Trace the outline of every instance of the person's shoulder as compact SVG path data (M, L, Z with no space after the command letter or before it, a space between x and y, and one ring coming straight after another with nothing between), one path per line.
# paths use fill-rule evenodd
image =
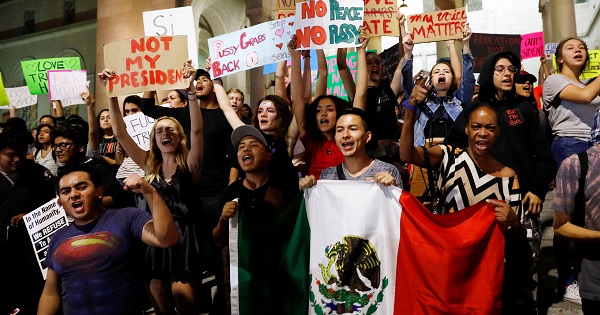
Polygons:
M334 167L330 167L323 169L319 178L319 179L326 180L334 180L338 179L337 172L337 166L332 166Z

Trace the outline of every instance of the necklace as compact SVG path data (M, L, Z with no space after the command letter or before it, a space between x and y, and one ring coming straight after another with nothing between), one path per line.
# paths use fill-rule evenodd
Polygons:
M327 140L324 144L325 146L326 152L329 156L330 155L334 152L332 151L334 146L335 146L335 143L328 148L327 147Z

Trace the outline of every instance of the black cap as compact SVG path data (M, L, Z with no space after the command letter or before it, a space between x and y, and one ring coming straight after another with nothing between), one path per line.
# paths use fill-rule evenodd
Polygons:
M210 80L212 80L209 72L203 69L197 69L195 79L196 80L202 76L203 76L209 79Z
M522 84L528 81L532 84L535 82L537 82L537 80L535 76L525 71L521 71L515 75L514 82L517 83Z
M264 144L268 150L269 146L265 138L261 131L254 127L249 125L243 125L238 127L233 131L231 135L231 139L233 146L237 148L239 144L243 138L248 136L252 136L256 138Z

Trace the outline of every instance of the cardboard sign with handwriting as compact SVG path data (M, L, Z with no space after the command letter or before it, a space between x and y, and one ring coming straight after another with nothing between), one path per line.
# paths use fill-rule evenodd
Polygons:
M466 12L465 8L459 8L447 10L421 13L408 16L408 31L412 36L414 43L434 42L452 39L459 39L463 38L463 28L467 20Z
M363 25L370 37L387 36L393 36L400 37L400 31L399 24L397 20L397 0L364 0L364 20Z
M27 85L32 95L46 94L48 93L47 78L47 70L81 70L80 60L79 57L65 57L63 58L59 58L41 59L20 61Z
M143 91L183 89L190 83L184 81L182 69L188 55L187 42L187 36L181 35L174 36L152 36L132 38L111 43L104 46L104 57L106 67L114 70L116 74L107 84L107 93L109 97L121 95L128 95Z

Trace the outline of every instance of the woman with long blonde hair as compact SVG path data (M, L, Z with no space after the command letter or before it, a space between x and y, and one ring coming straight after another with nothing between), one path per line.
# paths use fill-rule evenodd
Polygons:
M156 189L167 204L173 215L180 234L180 243L167 249L148 247L146 255L146 266L149 272L148 290L156 314L197 314L197 304L195 298L200 287L202 272L201 268L202 250L201 238L202 215L202 206L195 187L199 181L203 152L203 122L193 83L195 71L189 60L183 66L184 79L190 79L190 84L186 90L191 119L190 148L188 152L186 135L180 123L172 117L161 117L155 121L150 138L151 145L149 152L142 150L127 133L117 99L114 97L110 99L109 107L111 123L117 139L127 153L146 173L146 180ZM106 69L98 75L104 84L115 74L113 70Z

